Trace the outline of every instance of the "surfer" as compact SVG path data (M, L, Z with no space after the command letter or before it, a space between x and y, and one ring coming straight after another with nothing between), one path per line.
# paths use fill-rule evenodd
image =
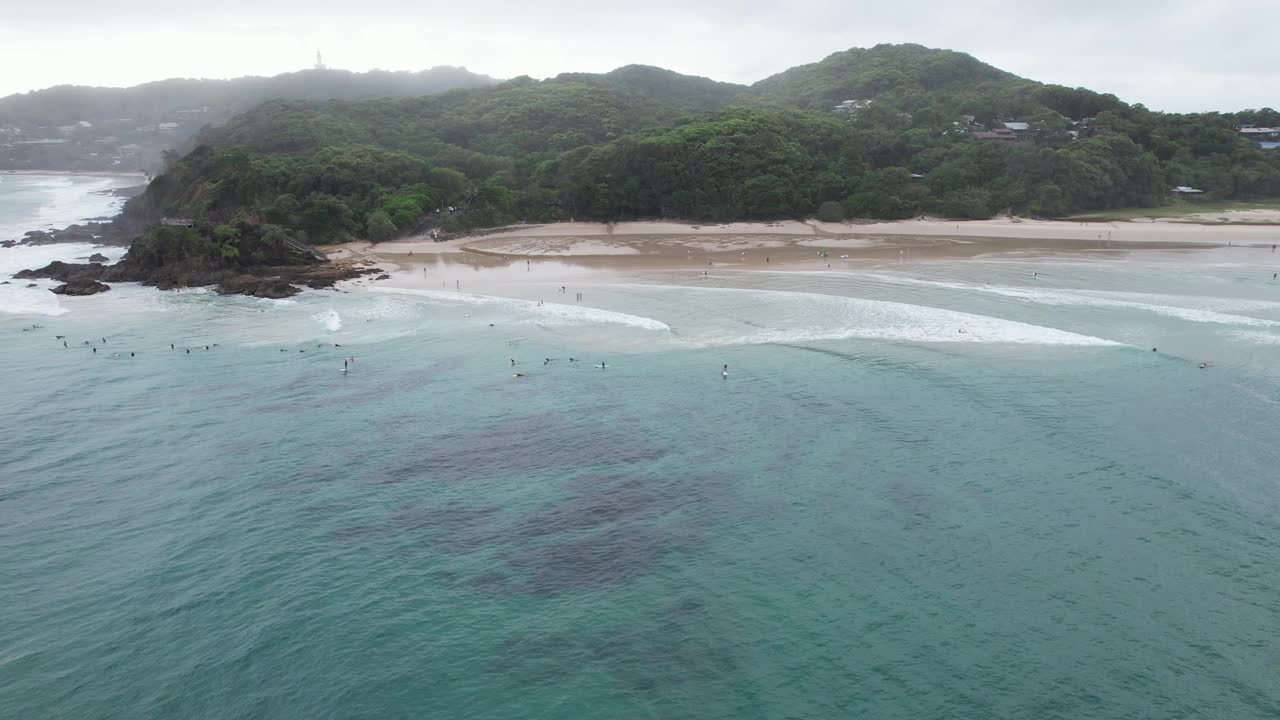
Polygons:
M567 359L570 362L575 362L576 360L576 359L571 357Z
M64 349L68 348L68 345L66 341L64 339L63 343Z
M1200 363L1199 368L1202 369L1207 369L1211 367L1212 367L1212 363L1208 361L1207 361Z
M529 376L525 373L514 373L513 376L519 378L526 377Z
M598 366L595 366L600 369L604 369L607 367L605 362L602 361Z
M174 344L171 343L170 348L171 346L171 350L175 350L176 349Z
M726 380L728 375L727 368L727 363L723 365L722 370L722 378L726 378Z

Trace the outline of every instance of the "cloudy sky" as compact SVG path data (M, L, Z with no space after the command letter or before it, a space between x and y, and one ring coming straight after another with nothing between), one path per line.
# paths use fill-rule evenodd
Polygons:
M274 74L310 66L316 49L323 49L328 65L349 69L420 69L445 63L504 78L525 74L540 78L567 71L604 71L629 63L652 64L720 80L748 83L839 50L888 42L911 42L966 51L987 62L1029 78L1114 93L1128 101L1170 111L1280 107L1280 0L1073 0L869 2L865 0L638 0L632 3L574 0L478 0L446 3L433 0L229 0L195 3L182 0L128 0L124 2L0 0L0 96L64 83L121 86L170 77L225 77Z

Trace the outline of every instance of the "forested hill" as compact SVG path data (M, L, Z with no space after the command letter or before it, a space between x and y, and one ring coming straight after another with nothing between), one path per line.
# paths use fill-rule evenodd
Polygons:
M450 91L437 96L352 102L272 101L201 134L198 148L171 168L136 204L154 212L224 221L272 222L303 233L314 242L350 237L384 238L444 225L446 229L524 221L666 217L716 221L806 216L895 218L924 213L975 219L1006 211L1052 217L1079 211L1163 203L1175 186L1194 186L1210 198L1242 199L1280 196L1280 151L1263 150L1236 131L1239 124L1280 125L1276 111L1189 115L1154 113L1111 96L1021 79L960 53L909 44L850 50L743 88L638 65L603 74L568 74L542 81L520 78L487 88Z
M270 99L359 100L386 97L418 97L454 89L484 87L498 83L490 77L469 72L463 68L441 66L419 72L374 71L363 73L326 69L301 71L269 77L245 77L228 80L171 79L125 88L86 87L66 85L0 98L0 169L17 168L102 170L158 169L161 151L180 145L207 124L219 124Z

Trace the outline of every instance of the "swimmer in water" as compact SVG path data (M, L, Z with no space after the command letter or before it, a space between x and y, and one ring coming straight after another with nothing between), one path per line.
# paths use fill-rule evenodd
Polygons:
M567 359L570 362L575 362L576 360L576 359L571 357Z
M526 377L529 376L525 373L516 373L512 376L519 378Z

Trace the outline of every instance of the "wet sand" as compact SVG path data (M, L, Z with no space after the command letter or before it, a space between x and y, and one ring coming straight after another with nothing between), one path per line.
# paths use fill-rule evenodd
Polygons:
M1200 225L1172 222L1112 222L1030 221L1004 218L985 221L953 222L930 219L861 224L809 222L744 223L702 225L667 222L565 223L509 227L437 243L425 237L412 237L376 244L356 242L324 248L334 260L367 261L402 267L443 262L490 268L518 261L543 262L551 260L613 270L636 269L712 270L719 268L809 269L842 262L888 262L910 259L943 258L961 259L996 254L1027 256L1069 254L1112 256L1138 251L1170 251L1195 255L1220 248L1270 255L1271 245L1280 243L1280 227L1249 225Z

